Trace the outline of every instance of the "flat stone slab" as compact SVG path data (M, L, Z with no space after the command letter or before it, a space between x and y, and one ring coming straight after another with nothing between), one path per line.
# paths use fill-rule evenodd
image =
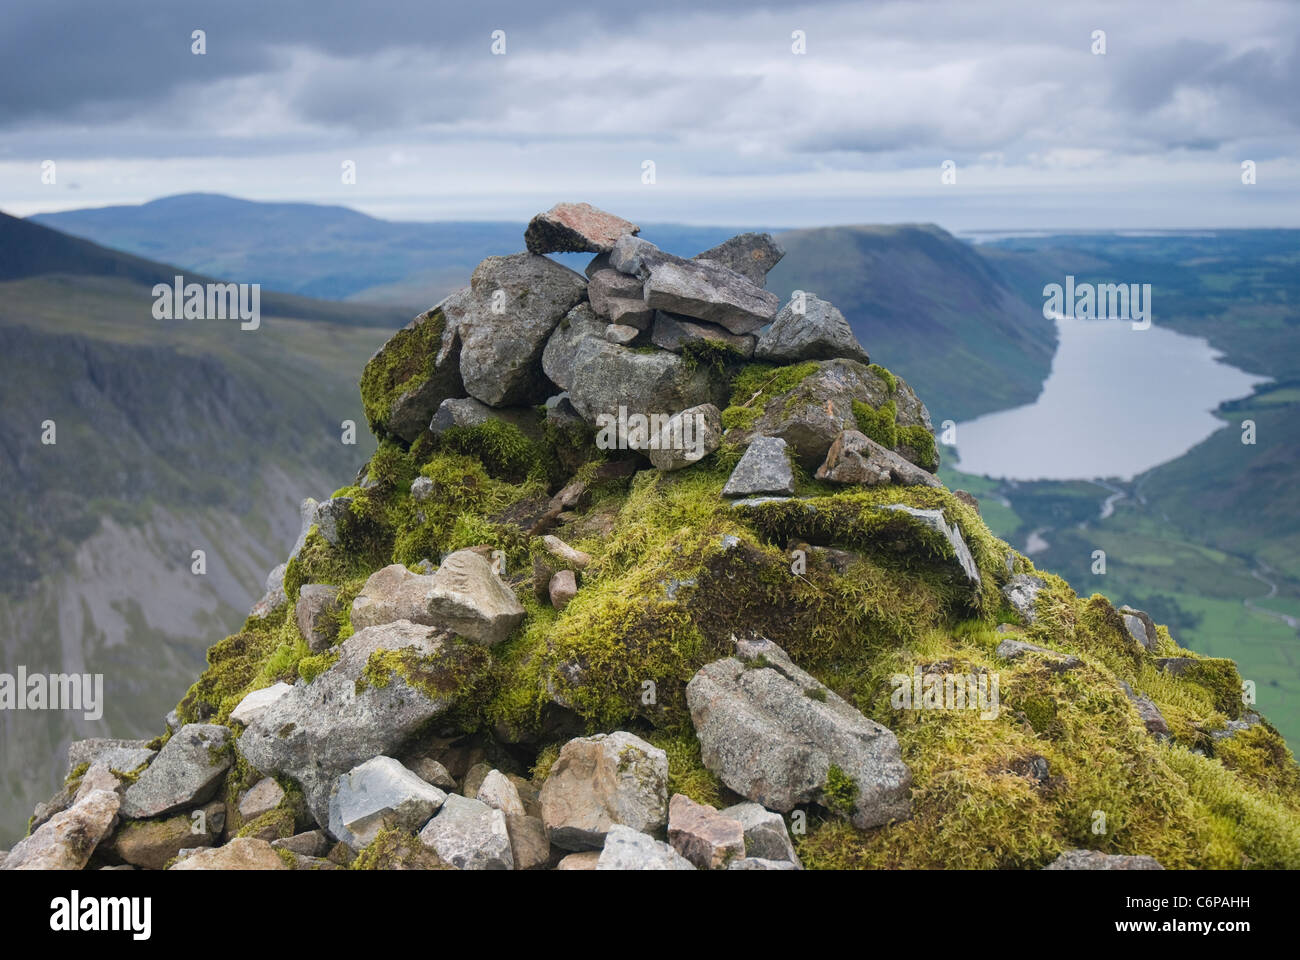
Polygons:
M636 224L582 202L563 202L556 205L546 212L533 217L525 231L525 243L529 252L535 254L566 252L587 252L600 253L609 252L621 236L638 234L640 229Z
M794 476L785 441L780 438L760 436L753 439L730 476L721 494L727 497L750 497L757 494L793 495L794 491Z

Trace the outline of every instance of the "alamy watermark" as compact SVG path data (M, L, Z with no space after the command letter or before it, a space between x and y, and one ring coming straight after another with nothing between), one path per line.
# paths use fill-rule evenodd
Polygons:
M29 674L25 666L19 665L16 674L0 673L0 710L81 710L86 720L99 720L103 714L103 674Z
M183 275L176 275L173 285L158 283L151 290L155 299L152 312L153 318L161 320L184 319L211 320L240 319L242 330L257 330L260 325L260 284L230 283L185 283Z
M911 675L900 673L891 676L892 691L891 706L896 710L978 710L980 720L994 720L1000 712L999 675L995 673L968 674L923 672L918 664Z
M1044 303L1043 316L1047 319L1108 319L1132 321L1134 330L1145 330L1151 326L1151 284L1076 283L1074 275L1067 275L1064 286L1052 282L1043 288Z

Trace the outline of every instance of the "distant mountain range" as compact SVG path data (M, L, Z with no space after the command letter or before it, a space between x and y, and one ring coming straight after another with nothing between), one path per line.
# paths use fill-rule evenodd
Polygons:
M838 227L778 233L788 255L769 276L768 287L784 299L800 288L836 303L872 355L907 378L930 405L937 420L961 420L1035 399L1057 344L1054 325L1019 297L975 248L932 225ZM109 246L216 276L260 283L271 289L352 302L403 304L412 313L426 308L466 282L475 265L485 257L521 250L523 222L393 222L373 218L344 207L293 203L262 203L209 194L185 194L141 204L36 215L30 220ZM642 235L670 253L689 257L735 234L738 228L642 224ZM559 258L579 271L587 258L570 255Z

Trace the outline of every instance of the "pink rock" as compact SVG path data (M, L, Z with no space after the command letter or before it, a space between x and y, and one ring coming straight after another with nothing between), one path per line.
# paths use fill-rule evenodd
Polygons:
M684 857L700 869L725 869L730 861L745 857L744 827L739 821L723 815L713 807L698 803L681 794L675 794L671 799L669 807L668 837L671 845Z
M525 239L528 252L536 254L559 252L583 252L608 253L621 236L638 233L640 228L635 224L585 203L560 203L547 212L534 217L526 230Z
M558 611L563 610L576 594L577 588L576 577L572 570L565 569L557 572L552 576L549 586L549 596L552 606Z

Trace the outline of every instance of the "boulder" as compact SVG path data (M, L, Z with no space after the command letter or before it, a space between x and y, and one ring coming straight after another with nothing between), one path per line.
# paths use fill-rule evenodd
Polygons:
M691 366L681 356L667 352L644 353L606 341L601 337L586 337L579 342L575 353L572 380L567 387L574 410L589 424L596 425L600 414L617 417L621 408L628 414L667 415L704 403L725 403L725 383L713 376L706 365Z
M1022 573L1014 575L1007 584L1002 587L1001 592L1009 604L1027 623L1032 624L1037 619L1036 602L1039 592L1046 588L1046 582L1041 578Z
M489 257L477 266L471 279L471 294L463 301L459 325L461 339L460 368L465 393L492 407L519 406L541 403L551 392L539 365L545 345L562 318L586 297L586 279L545 257L527 252L504 257Z
M682 794L674 794L669 803L668 840L674 849L699 869L724 869L733 860L743 858L746 853L744 830L740 822L722 814L715 808L694 801Z
M413 833L425 825L445 802L448 794L424 781L392 757L376 756L337 778L331 791L329 801L329 832L338 840L357 850L367 847L383 829L396 829Z
M780 814L767 810L760 804L746 801L724 809L719 813L724 817L738 821L743 829L747 858L758 858L762 860L788 862L798 869L803 869L793 846L784 818Z
M600 849L612 826L620 824L646 833L661 828L667 821L668 796L667 791L668 766L666 753L630 733L620 732L570 740L561 750L540 792L541 813L554 845L566 850Z
M301 587L294 613L300 631L312 652L322 652L333 644L338 634L339 624L337 617L339 587L327 584L306 584Z
M674 353L682 353L688 344L705 342L729 349L739 357L748 358L754 354L755 338L749 335L736 335L717 325L674 315L661 311L655 311L651 340L654 345Z
M786 364L809 360L851 359L866 364L870 362L867 351L861 346L843 314L830 303L806 293L802 299L794 299L784 306L770 325L761 331L754 352L755 358L779 364Z
M1126 855L1106 854L1098 851L1075 849L1063 852L1057 859L1042 869L1049 870L1160 870L1164 869L1153 857L1142 855Z
M84 868L97 847L110 833L117 818L121 801L116 792L104 790L93 790L68 809L54 815L30 835L19 840L0 865L2 870L79 870Z
M286 870L290 869L269 842L261 839L236 837L224 846L201 850L194 852L175 863L169 870Z
M863 829L910 817L910 771L902 760L897 738L891 731L862 714L814 678L795 666L779 646L761 637L738 641L735 656L707 664L687 683L687 703L700 744L703 763L732 790L769 809L787 812L804 803L815 802L850 818L854 826Z
M294 778L302 787L316 823L327 828L329 793L337 777L370 758L389 753L429 721L449 710L457 700L454 688L443 692L429 684L410 681L402 669L388 672L382 685L364 680L371 655L392 654L430 674L448 672L454 676L470 676L484 664L446 631L402 620L362 629L339 646L339 659L311 683L295 687L250 724L238 741L241 753L252 767L265 775L278 774Z
M246 695L231 712L230 721L241 723L247 726L252 723L274 703L293 689L291 685L283 682L277 682L271 686L252 691Z
M910 387L900 378L887 376L855 360L812 361L817 367L790 390L767 400L763 412L749 428L737 431L733 441L742 442L754 435L778 436L786 440L805 469L812 473L823 463L832 444L844 431L860 429L853 406L855 400L876 411L892 400L897 427L921 427L933 433L929 413ZM900 444L896 452L926 469L937 468L937 463L921 462L920 452Z
M439 812L419 833L420 841L435 851L440 859L460 869L471 870L513 870L513 858L504 814L475 799L471 799L455 794L449 794Z
M172 736L146 770L127 790L121 806L121 815L132 820L161 816L183 808L204 803L215 793L225 772L231 764L231 755L227 748L230 732L227 727L215 724L187 724Z
M735 236L712 248L696 255L693 259L712 261L741 275L758 287L764 286L766 275L785 256L785 251L769 233L749 233Z
M720 410L711 403L704 403L681 411L668 418L657 435L651 439L650 449L646 452L652 464L661 471L672 471L692 465L717 449L721 444L723 433Z
M445 398L463 395L465 391L460 370L461 339L458 334L456 319L451 316L468 297L469 290L456 292L433 308L417 317L385 343L367 363L361 378L361 394L369 426L380 437L393 436L410 443L423 433L440 402Z
M257 782L240 798L237 808L241 818L246 823L277 808L285 797L285 792L273 778L267 777Z
M573 382L579 347L585 339L604 340L604 334L608 324L607 320L596 316L590 304L581 303L570 311L560 322L548 340L542 354L542 368L547 378L565 391L569 390Z
M794 475L787 452L787 443L781 438L760 436L753 439L730 476L721 494L727 497L746 497L758 494L777 494L792 495L794 491Z
M76 768L101 763L113 770L130 773L152 760L158 751L148 746L149 741L100 738L73 741L68 747L66 776L70 776Z
M575 575L572 570L565 569L556 572L551 578L548 587L548 595L551 605L558 611L562 611L577 594L577 584Z
M695 866L670 846L646 834L621 825L615 825L610 828L604 841L594 870L695 870Z
M218 841L225 820L223 807L221 811L214 810L221 804L214 802L202 809L200 817L192 815L201 811L188 812L157 820L130 821L119 827L108 848L119 858L127 863L144 869L161 870L182 850L210 846Z
M585 252L608 253L621 236L638 234L640 229L636 224L596 208L585 202L565 202L557 204L548 211L534 216L526 228L525 241L528 251L533 254L543 254L559 252Z
M850 429L841 433L831 446L823 463L816 473L816 478L842 484L859 484L871 486L894 484L942 488L942 483L932 474L924 470L856 430Z

